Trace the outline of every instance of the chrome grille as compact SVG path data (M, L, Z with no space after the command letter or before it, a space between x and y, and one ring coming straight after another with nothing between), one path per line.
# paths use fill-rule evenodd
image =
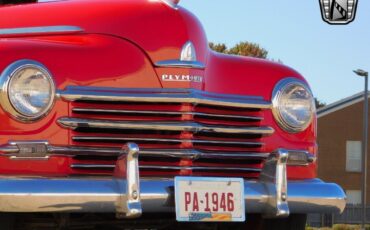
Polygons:
M140 145L140 168L142 176L162 176L185 175L218 176L230 176L257 177L268 154L263 152L264 143L263 138L271 135L275 132L271 127L261 125L263 118L263 110L270 109L272 103L265 101L259 97L241 96L209 93L192 89L132 89L81 87L69 87L65 90L58 93L63 100L70 102L70 116L58 118L58 123L63 127L71 130L71 145L98 148L117 148L128 142L134 142ZM86 154L82 157L77 155L70 167L78 173L109 172L114 169L114 159L106 154L99 157L89 158L90 154Z

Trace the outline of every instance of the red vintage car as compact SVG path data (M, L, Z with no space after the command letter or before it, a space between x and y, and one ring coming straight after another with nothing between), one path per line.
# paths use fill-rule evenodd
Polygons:
M341 212L345 206L345 194L338 185L324 182L316 178L317 157L315 104L311 91L305 79L293 69L274 62L252 58L222 55L211 51L204 31L196 17L178 4L177 0L92 0L10 1L4 0L0 9L0 195L1 229L12 229L36 221L62 226L111 224L133 228L184 229L190 228L225 229L304 229L307 213L328 213Z

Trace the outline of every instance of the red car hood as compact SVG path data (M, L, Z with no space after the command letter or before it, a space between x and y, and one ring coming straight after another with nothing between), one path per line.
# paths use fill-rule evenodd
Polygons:
M0 7L0 29L31 27L68 25L81 27L85 33L92 33L107 34L124 38L134 43L146 52L150 57L153 62L171 59L178 59L183 45L188 41L192 41L194 43L199 61L205 62L208 51L207 40L202 27L199 22L193 15L183 8L174 9L160 1L152 0L67 0L51 2L6 6Z

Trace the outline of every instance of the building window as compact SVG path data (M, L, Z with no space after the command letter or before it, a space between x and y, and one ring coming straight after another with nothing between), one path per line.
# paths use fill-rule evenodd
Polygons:
M346 191L347 199L347 203L349 204L356 205L361 204L362 196L362 192L359 190L348 190Z
M361 148L362 150L361 143L362 145L361 141L347 141L346 146L346 171L349 172L361 172L362 164L362 157Z

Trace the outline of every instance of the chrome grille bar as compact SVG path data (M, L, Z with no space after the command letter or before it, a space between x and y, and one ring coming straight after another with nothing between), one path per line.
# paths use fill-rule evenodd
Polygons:
M219 152L215 153L209 152L204 152L196 150L176 150L168 149L170 150L158 149L144 149L140 151L143 156L162 157L164 156L169 157L179 158L202 159L224 159L247 160L263 160L267 158L271 153L252 153L230 152Z
M157 170L177 170L175 171L181 170L202 171L232 171L251 172L261 172L261 169L257 168L235 167L212 167L190 166L167 166L145 165L140 165L139 167L140 169ZM101 169L105 169L112 170L115 168L115 165L98 164L73 164L72 163L71 168L81 170Z
M225 126L221 126L205 125L195 122L159 122L131 121L102 120L86 119L64 117L59 119L58 118L58 123L64 127L74 130L80 128L88 128L107 129L128 130L126 129L137 130L145 130L168 131L181 131L213 133L236 134L245 134L266 135L270 135L274 133L274 129L270 127L247 127Z
M120 148L116 148L79 146L57 146L51 145L46 141L30 141L26 142L9 142L8 144L0 146L0 155L11 157L21 157L29 159L41 157L39 155L48 156L67 156L71 157L78 156L92 156L115 157L119 156ZM201 159L211 159L260 160L265 160L271 155L270 153L250 152L217 152L201 151L194 149L143 149L139 152L141 156L158 157L169 158L167 157L182 158L186 158L194 160ZM316 161L316 157L308 152L301 150L286 150L289 154L287 162L288 165L305 166Z
M58 92L59 97L67 101L79 101L128 102L167 103L185 103L201 105L216 106L241 108L260 109L267 109L271 108L271 102L266 101L259 97L242 96L218 94L205 92L193 89L128 89L93 87L69 86L63 91Z
M260 147L264 145L264 143L260 142L237 141L212 140L200 140L192 139L194 140L186 139L178 139L156 138L141 138L119 137L114 137L92 136L74 136L73 135L72 140L78 142L126 142L149 143L151 142L162 143L178 144L185 143L198 144L202 144L207 145L205 144L213 145L211 144L224 145L233 145L253 147Z
M264 119L262 117L254 116L247 116L233 115L219 114L215 114L195 112L184 112L178 111L180 112L164 111L154 111L132 110L120 110L89 108L74 108L71 110L75 113L84 113L89 114L93 113L100 114L104 114L127 115L134 115L141 116L143 115L168 116L168 115L175 116L189 115L196 116L213 118L234 119L249 121L260 121Z
M205 152L193 149L140 149L140 156L161 157L185 158L192 159L227 159L262 160L266 159L271 153L263 153L241 152ZM80 147L67 147L49 146L48 149L49 153L65 155L76 156L117 156L118 148L108 148Z
M43 154L46 156L54 156L52 155L73 157L76 156L91 156L114 157L118 156L120 152L120 148L104 147L71 146L57 146L51 145L45 141L37 141L32 142L12 142L6 145L0 146L0 154L11 157L16 157L22 155L28 154L27 157L31 158L35 155ZM265 160L271 153L238 152L211 152L201 151L194 149L140 149L140 156L158 157L169 158L167 157L180 158L178 159L184 158L196 160L199 159L232 159L255 160ZM18 146L25 145L30 146L31 149L37 150L37 152L33 153L29 151L25 154L26 149Z

